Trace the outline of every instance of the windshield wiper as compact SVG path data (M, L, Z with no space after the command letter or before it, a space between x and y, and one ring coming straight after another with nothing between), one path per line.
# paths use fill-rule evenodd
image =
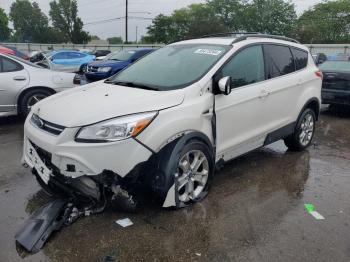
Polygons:
M148 85L132 82L116 81L106 80L105 83L116 85L119 85L124 86L137 88L149 90L154 90L158 91L160 90L156 87Z

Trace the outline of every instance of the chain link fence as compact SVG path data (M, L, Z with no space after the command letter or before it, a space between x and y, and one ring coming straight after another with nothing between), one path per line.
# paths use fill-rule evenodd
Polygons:
M93 51L94 50L109 50L113 52L126 49L143 48L158 48L164 45L159 44L131 44L123 45L125 44L115 45L107 45L109 44L104 45L98 44L100 45L90 44L50 44L30 43L0 43L0 45L4 45L16 47L19 50L28 54L34 51L60 50L62 49L75 50L79 50L84 49Z
M161 44L128 44L126 45L122 44L118 45L98 44L99 45L91 44L51 44L29 43L1 43L0 45L6 45L15 47L19 50L28 54L33 51L59 50L60 49L87 49L92 51L95 50L109 50L113 52L125 49L130 49L146 47L151 48L158 48L164 46ZM306 44L309 48L312 54L319 53L331 54L340 53L350 54L350 44Z

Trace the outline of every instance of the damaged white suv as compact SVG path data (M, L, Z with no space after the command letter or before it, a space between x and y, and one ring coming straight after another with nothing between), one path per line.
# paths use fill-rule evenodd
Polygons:
M206 196L214 175L215 167L238 156L281 139L285 141L287 147L292 150L302 150L308 147L312 141L320 109L322 74L315 65L308 49L293 39L277 36L253 34L213 36L170 44L143 58L111 78L55 95L35 105L25 122L24 161L30 167L42 186L52 192L89 201L99 210L108 204L123 199L134 206L141 188L151 188L164 207L182 207L202 199Z

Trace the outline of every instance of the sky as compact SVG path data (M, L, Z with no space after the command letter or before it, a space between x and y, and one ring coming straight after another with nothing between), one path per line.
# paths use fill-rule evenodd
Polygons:
M98 21L112 19L125 16L125 6L126 0L78 0L78 14L82 19L84 23L84 30L89 31L91 35L96 35L103 39L115 36L122 36L124 39L125 31L125 19L113 20L106 22L94 23ZM147 19L129 19L129 27L128 31L129 37L129 41L134 41L136 38L136 30L138 35L138 39L147 32L147 26L151 24L151 19L161 13L167 15L171 14L173 10L195 3L205 2L205 0L129 0L129 17L142 17ZM297 13L299 14L313 5L322 1L323 0L291 0L295 3ZM50 0L35 0L39 5L43 12L48 15L49 9L49 4ZM8 14L10 7L14 0L0 0L0 7L5 9Z

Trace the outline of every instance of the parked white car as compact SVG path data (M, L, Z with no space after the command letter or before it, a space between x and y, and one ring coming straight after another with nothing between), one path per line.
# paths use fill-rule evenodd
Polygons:
M278 36L247 34L218 37L208 37L171 44L150 54L111 78L50 97L34 106L25 123L24 160L46 189L94 202L99 208L105 203L123 197L133 206L140 186L150 187L160 199L163 207L182 207L203 199L206 195L214 177L215 167L243 154L282 139L290 150L304 150L311 144L320 110L322 74L316 66L308 49L294 40Z
M26 116L29 112L32 106L39 101L55 93L72 88L77 84L79 84L80 79L74 76L76 74L51 71L38 66L25 60L12 56L0 54L0 117L19 114Z

